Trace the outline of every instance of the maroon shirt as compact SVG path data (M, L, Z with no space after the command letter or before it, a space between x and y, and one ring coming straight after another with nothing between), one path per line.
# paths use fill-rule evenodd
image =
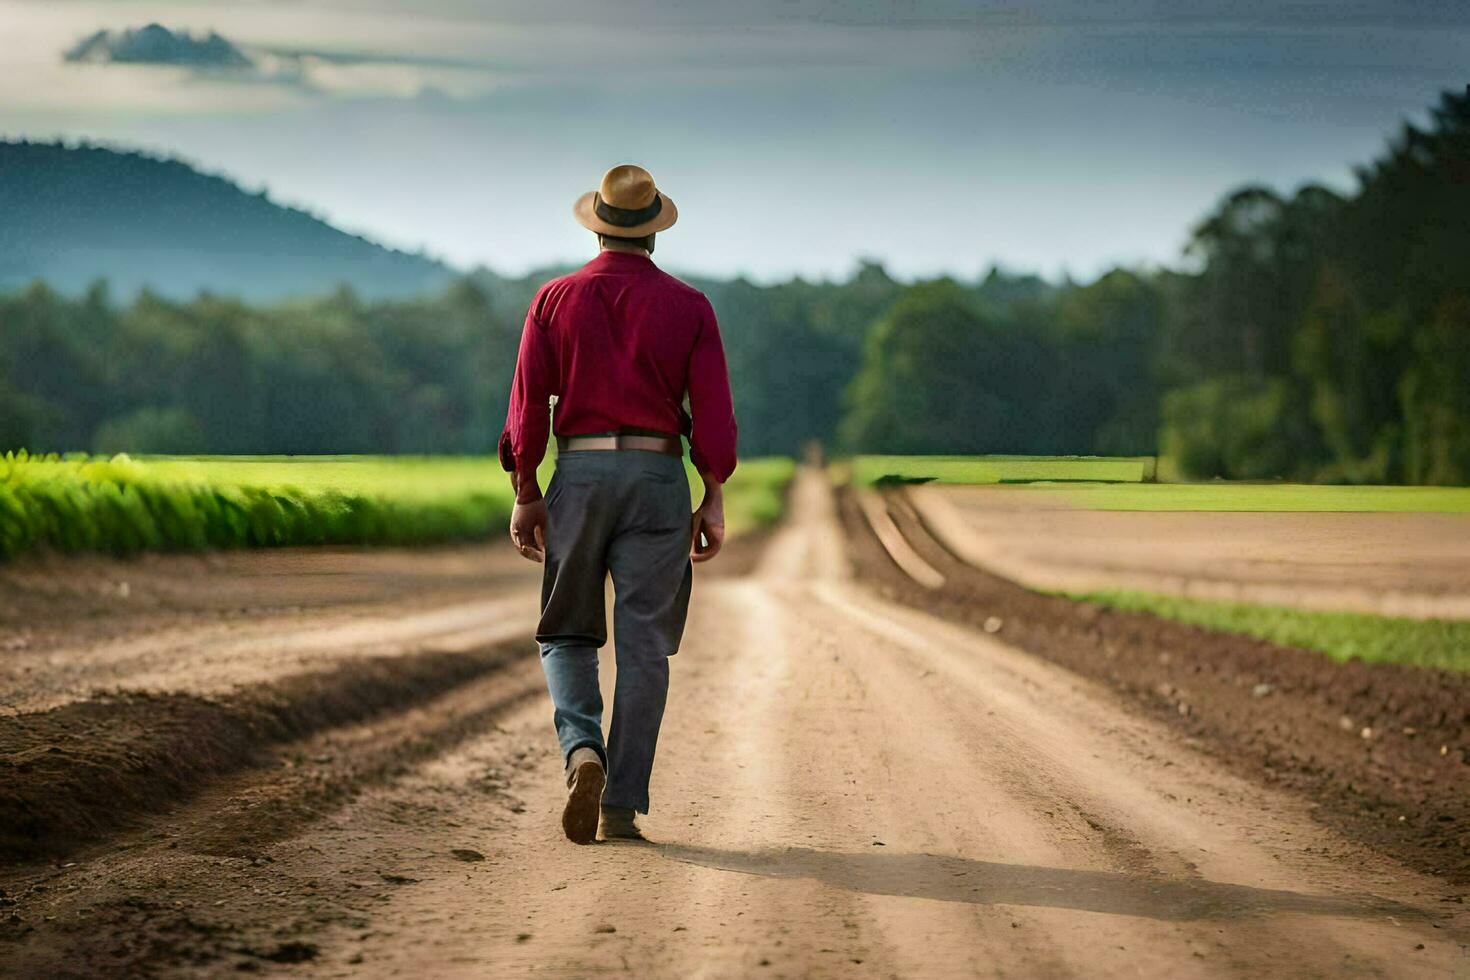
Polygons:
M526 318L499 456L506 470L529 476L543 459L551 422L548 401L555 395L554 431L560 437L634 428L689 436L692 460L700 472L724 483L736 467L736 427L722 342L714 311L703 293L658 269L647 255L605 250L578 271L545 284L537 293Z

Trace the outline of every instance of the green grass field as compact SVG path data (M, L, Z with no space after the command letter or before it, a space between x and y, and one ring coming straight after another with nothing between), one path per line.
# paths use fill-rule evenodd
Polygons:
M141 551L312 544L416 544L487 537L505 528L513 501L506 475L492 457L155 457L145 458L29 457L22 454L0 458L0 560L37 548L129 554ZM727 519L734 534L778 520L794 464L784 458L743 461L727 488ZM543 486L555 463L549 459L543 468Z
M1143 511L1332 512L1406 512L1470 513L1470 487L1304 485L1300 484L1212 482L1200 483L1164 483L1142 482L1153 473L1154 457L875 456L855 456L845 464L845 477L860 485L887 482L930 482L961 485L1011 484L1006 491L1036 494L1048 504L1098 510Z
M1132 591L1106 591L1094 593L1068 593L1068 597L1118 609L1140 611L1214 630L1243 634L1276 643L1320 651L1338 661L1356 659L1463 671L1470 670L1470 621L1424 620L1186 598Z
M1470 488L1403 486L1356 486L1280 484L1249 484L1223 482L1191 484L1087 484L1065 485L1032 484L1016 489L1042 496L1053 502L1082 509L1133 511L1336 512L1470 513Z

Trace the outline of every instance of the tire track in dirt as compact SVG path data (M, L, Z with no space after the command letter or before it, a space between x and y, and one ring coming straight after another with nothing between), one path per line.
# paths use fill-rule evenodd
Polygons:
M1402 944L1404 929L1387 920L1424 920L1417 907L1377 897L1367 890L1379 882L1345 879L1336 868L1343 855L1316 864L1296 860L1289 835L1311 833L1286 801L1267 799L1239 780L1215 778L1161 746L1160 734L1091 708L1106 695L1063 675L1046 678L1043 666L981 637L867 599L862 607L843 596L826 596L843 620L873 631L873 645L885 648L868 666L889 698L923 703L926 727L954 732L960 744L940 751L985 774L968 798L986 801L982 819L993 826L1002 846L979 848L993 866L977 874L1001 892L1017 894L1067 956L1072 972L1127 972L1144 954L1158 958L1148 974L1201 957L1228 956L1233 966L1257 975L1278 971L1284 958L1303 973L1335 974L1350 962L1383 964L1381 951ZM1134 917L1132 924L1079 925L1049 909L1074 909ZM1256 820L1269 813L1270 833L1256 829ZM1292 920L1284 926L1267 921L1281 916ZM917 684L926 673L937 681Z
M654 845L610 844L580 849L558 839L556 819L562 795L554 770L554 746L538 780L523 788L527 801L495 891L529 896L523 929L492 923L472 940L408 952L393 944L370 944L364 953L367 974L386 976L415 964L442 975L473 975L477 969L504 975L629 975L730 976L762 971L772 975L847 976L863 962L889 976L894 968L882 949L867 943L857 895L831 892L817 881L786 881L758 875L733 874L709 865L718 854L737 853L753 841L785 839L788 833L813 844L820 831L782 787L786 777L779 743L789 726L791 686L781 678L792 662L786 652L762 643L770 637L749 606L765 594L746 580L708 582L695 606L683 651L673 660L674 686L657 770L676 777L657 781L649 829ZM403 918L422 925L455 899L458 884L445 881L403 896ZM548 707L525 720L538 744L549 745ZM604 673L605 699L610 697L616 674ZM840 779L842 792L852 792L853 773ZM711 656L722 651L744 651L747 656ZM825 783L815 792L839 796Z
M774 666L755 680L779 706L772 726L746 729L768 757L761 780L751 786L748 799L782 816L748 828L739 840L721 847L669 847L671 855L805 896L788 918L809 931L841 907L848 946L833 975L904 976L994 971L1033 975L1057 972L1058 961L1044 945L1020 944L1011 924L981 923L975 907L964 901L932 901L930 866L921 851L956 852L991 830L955 811L936 781L935 761L949 757L945 737L931 730L922 712L912 712L901 690L866 669L871 652L854 643L852 625L827 618L809 590L784 583L777 589L765 584L745 591L740 616L756 630L745 656L760 654ZM775 961L788 976L806 972L802 957L794 954ZM1004 942L987 942L990 930Z

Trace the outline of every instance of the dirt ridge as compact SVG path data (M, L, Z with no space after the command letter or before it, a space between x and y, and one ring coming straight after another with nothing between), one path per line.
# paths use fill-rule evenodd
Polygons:
M529 645L529 639L517 639L466 652L434 652L378 657L244 688L224 697L121 691L49 710L0 719L0 866L57 857L190 797L222 775L259 763L266 749L330 729L402 711L504 669Z

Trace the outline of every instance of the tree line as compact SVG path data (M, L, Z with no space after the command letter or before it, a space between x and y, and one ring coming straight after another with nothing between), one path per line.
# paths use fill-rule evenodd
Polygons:
M1193 229L1183 269L1111 271L1089 284L1030 290L976 288L945 281L908 288L865 335L863 364L849 389L840 432L849 445L886 451L1160 453L1187 476L1334 482L1462 484L1470 482L1470 94L1444 93L1424 126L1406 124L1378 159L1357 170L1357 189L1346 196L1312 183L1287 196L1257 185L1236 189Z
M1113 269L1090 283L1054 282L995 269L979 281L899 282L871 261L840 282L693 281L709 294L723 327L746 455L798 452L811 439L840 450L910 453L1162 453L1188 476L1347 482L1470 483L1470 94L1445 93L1424 126L1406 125L1345 195L1311 184L1287 196L1265 187L1238 188L1196 225L1179 269ZM241 453L484 453L494 451L525 307L537 286L560 269L512 280L481 270L427 299L368 301L347 288L320 299L258 306L210 295L177 302L145 292L129 303L114 302L104 284L70 298L38 284L0 299L0 447L66 450Z

